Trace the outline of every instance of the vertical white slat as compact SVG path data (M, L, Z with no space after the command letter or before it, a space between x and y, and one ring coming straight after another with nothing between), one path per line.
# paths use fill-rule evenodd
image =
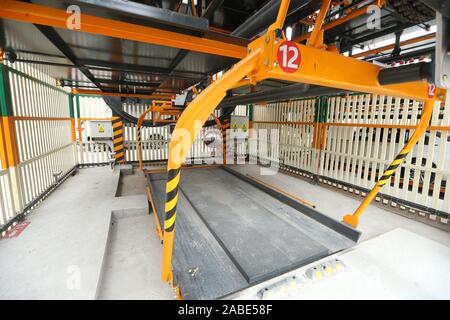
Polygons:
M381 153L380 151L381 168L386 168L390 163L395 155L388 155L388 136L395 140L395 136L393 135L394 129L383 128L382 130L381 147L380 145ZM386 99L385 107L381 113L382 115L377 123L380 124L385 124L389 125L392 124L391 114L392 106L392 102L393 98L389 95ZM390 181L385 184L383 192L384 193L389 195L390 193L392 180L395 178L393 176Z
M412 152L412 158L416 158L415 164L410 164L414 168L412 172L413 176L413 184L411 192L407 192L409 193L405 198L413 202L417 202L417 200L419 193L419 186L421 173L422 163L422 159L424 155L424 151L425 135L423 135L418 142L411 152ZM412 118L411 120L411 124L416 124L417 113L413 112ZM418 110L418 102L415 101L413 105L414 110ZM423 107L422 110L423 113Z

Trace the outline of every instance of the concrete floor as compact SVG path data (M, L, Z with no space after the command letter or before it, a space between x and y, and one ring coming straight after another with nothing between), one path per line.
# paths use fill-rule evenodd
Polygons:
M16 238L0 240L0 299L140 299L173 299L173 293L167 284L162 284L159 278L162 249L154 231L154 218L145 214L147 202L143 189L143 176L129 176L122 181L127 187L121 192L122 196L116 197L119 180L119 172L106 167L79 169L76 176L70 178L35 209L26 219L32 223ZM342 215L353 212L360 202L344 194L333 191L284 174L279 173L273 176L260 176L261 180L268 182L316 205L318 210L340 220ZM361 242L400 227L450 247L450 233L435 228L384 210L376 206L370 206L360 220L360 229L363 233ZM236 168L241 172L257 176L260 167L247 165Z
M139 250L150 249L151 261L142 260L142 254L136 256L134 250L124 263L119 255L112 255L110 250L120 250L121 243L117 244L116 237L121 234L121 223L111 229L112 213L143 211L147 211L147 200L144 194L116 197L119 180L119 170L113 171L108 167L79 169L77 174L66 181L33 211L26 219L32 223L16 238L0 240L0 299L94 299L98 297L100 287L105 290L101 292L111 298L126 298L122 292L110 293L109 288L120 288L120 278L116 277L114 271L121 266L141 265L138 269L130 270L137 277L144 279L152 272L154 287L147 286L147 282L141 280L140 285L149 291L133 289L144 297L154 297L154 288L159 288L161 245L155 246L156 237L153 231L153 216L143 215L137 225L142 234L135 235L136 229L125 227L124 239L136 236L135 241L143 241ZM113 271L105 273L106 281L111 281L110 286L103 286L104 261L107 261L106 269ZM161 290L160 297L167 299L173 298L173 293ZM146 180L141 175L125 179L129 183L135 180ZM151 269L142 268L147 263ZM113 247L107 246L110 239ZM154 246L149 246L150 241Z
M160 280L160 258L161 244L159 240L155 235L155 221L152 217L148 215L147 210L135 210L131 211L127 210L125 213L113 212L113 221L110 233L109 246L106 254L102 280L100 285L98 299L169 299L174 298L174 294L171 288Z
M282 189L293 195L310 202L316 205L317 210L336 219L341 220L345 214L353 213L363 199L355 199L343 193L337 192L319 185L314 185L306 181L280 172L275 175L260 175L260 167L255 165L232 166L232 168L244 174L248 174L272 185ZM425 224L399 215L381 208L375 205L370 205L361 216L358 229L363 233L359 241L362 242L398 228L402 228L450 247L450 233Z
M118 187L116 196L120 197L138 195L146 195L146 180L141 175L135 174L131 175L125 174L121 174Z

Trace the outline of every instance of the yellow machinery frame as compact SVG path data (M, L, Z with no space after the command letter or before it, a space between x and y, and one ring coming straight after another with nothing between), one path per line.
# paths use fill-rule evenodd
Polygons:
M376 65L345 56L333 51L327 51L323 43L323 19L329 7L331 0L324 0L313 30L306 45L296 44L301 56L301 65L295 72L286 72L278 65L277 56L279 48L285 39L281 32L289 5L291 0L282 0L276 21L270 26L265 34L248 45L248 55L197 96L189 105L182 114L177 123L169 145L168 174L166 189L165 219L164 224L162 274L162 281L172 281L171 263L178 196L178 186L180 179L180 169L194 140L209 116L225 96L226 91L240 83L244 78L253 83L267 79L276 79L338 88L353 91L365 92L383 95L405 97L419 100L424 102L422 117L414 133L374 187L361 204L354 214L344 216L343 221L357 228L358 220L365 208L369 205L381 188L392 175L425 131L430 120L435 101L446 93L438 88L429 92L430 84L421 81L388 85L381 85L378 81L378 74L382 68Z

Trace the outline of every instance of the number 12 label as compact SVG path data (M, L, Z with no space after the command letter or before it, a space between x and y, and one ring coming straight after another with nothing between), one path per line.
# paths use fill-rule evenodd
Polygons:
M294 42L286 40L282 42L278 48L277 56L277 60L278 64L284 72L291 73L297 71L299 67L301 62L301 58L300 51L298 47Z

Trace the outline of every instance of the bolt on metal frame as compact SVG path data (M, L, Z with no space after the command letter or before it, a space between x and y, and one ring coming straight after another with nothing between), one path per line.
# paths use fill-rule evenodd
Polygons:
M419 81L399 84L379 85L378 78L381 67L370 63L343 56L338 53L324 50L323 40L320 36L323 19L318 19L312 33L317 35L305 45L295 44L301 55L300 67L294 72L290 73L284 72L277 62L277 52L284 40L281 30L283 26L290 0L282 0L277 18L264 35L249 44L248 49L248 55L202 92L192 101L182 114L177 123L169 145L168 174L166 189L162 274L162 281L172 281L171 261L172 257L177 204L178 198L178 186L180 179L180 170L189 149L207 118L225 96L226 91L236 85L245 77L255 82L264 80L269 78L338 88L348 90L394 96L413 98L424 102L424 107L421 119L413 135L396 158L384 173L380 180L353 215L346 215L343 220L354 227L358 225L358 220L364 210L370 203L404 158L411 150L425 131L430 120L435 100L445 93L440 89L436 89L431 96L428 91L429 83ZM320 10L328 10L330 0L326 0ZM318 16L324 16L325 12L320 12Z

